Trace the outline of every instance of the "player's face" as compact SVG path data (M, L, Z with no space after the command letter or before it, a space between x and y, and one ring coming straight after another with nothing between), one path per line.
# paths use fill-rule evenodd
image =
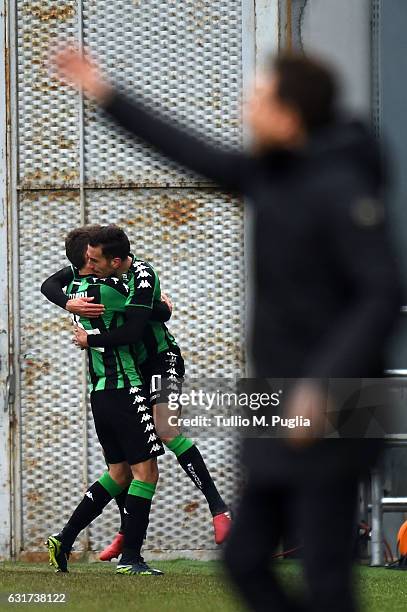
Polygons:
M117 270L117 260L120 264L120 258L108 259L103 255L102 250L100 246L93 247L89 245L87 250L88 265L94 275L102 278L110 276L114 274Z
M248 120L251 130L255 147L259 149L274 147L289 147L297 142L303 131L303 127L299 113L294 109L279 99L278 92L278 76L265 76L258 81L258 83L249 103Z

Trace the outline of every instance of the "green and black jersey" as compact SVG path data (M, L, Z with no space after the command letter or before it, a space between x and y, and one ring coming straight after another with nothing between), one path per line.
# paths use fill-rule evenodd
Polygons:
M126 307L141 306L152 308L154 301L161 300L161 293L159 276L150 264L142 260L138 260L132 255L132 264L129 269L127 274L121 277L124 283L129 283L129 294ZM135 346L139 365L143 363L148 359L153 359L157 354L177 346L174 336L169 331L164 323L156 321L150 319L146 327L141 340ZM133 282L129 281L133 278Z
M93 276L81 277L76 275L66 290L70 297L94 297L94 303L102 303L105 307L105 311L100 317L91 319L84 317L75 317L76 321L90 334L97 334L110 331L124 324L125 318L125 309L129 294L129 287L115 278L99 279ZM88 348L90 387L93 391L134 387L141 385L142 381L138 366L138 359L134 345L126 345L115 348Z
M94 303L103 303L105 307L104 315L96 319L80 317L79 322L89 334L98 334L111 331L123 325L127 308L141 307L152 309L154 302L161 300L160 281L158 275L150 264L142 260L137 260L132 255L132 263L127 273L122 275L120 279L115 277L99 278L91 275L83 277L74 269L73 278L67 289L68 297L94 297ZM150 319L145 328L141 340L133 344L112 348L89 347L89 369L91 388L97 390L137 386L136 377L140 378L138 367L148 359L154 359L157 354L177 346L175 339L164 324Z

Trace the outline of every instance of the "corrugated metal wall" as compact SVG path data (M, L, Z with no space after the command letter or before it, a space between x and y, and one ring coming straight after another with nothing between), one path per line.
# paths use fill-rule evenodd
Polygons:
M240 116L243 70L244 15L253 10L252 2L237 0L177 0L141 2L137 0L16 1L17 31L18 187L19 246L19 281L21 356L22 545L25 551L42 550L43 537L61 527L82 495L87 481L92 482L105 468L87 409L81 355L70 345L70 319L44 299L38 290L43 279L64 264L63 242L66 232L84 222L117 222L129 233L136 254L151 261L160 273L163 289L172 296L176 308L170 328L178 339L186 358L188 376L232 376L244 372L244 264L243 259L244 231L242 204L167 162L140 142L131 141L101 118L96 107L54 80L47 67L49 48L59 39L73 37L88 44L119 85L143 91L153 103L214 138L232 146L241 144ZM149 530L148 549L193 550L215 548L207 505L181 470L173 456L166 456L161 462L161 478ZM200 446L223 494L230 501L237 479L234 441L201 442ZM113 504L77 544L77 548L100 549L116 531L119 519Z

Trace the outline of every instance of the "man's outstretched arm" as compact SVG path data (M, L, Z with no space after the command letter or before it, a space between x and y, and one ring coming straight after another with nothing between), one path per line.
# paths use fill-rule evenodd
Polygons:
M198 138L179 128L175 124L157 116L149 109L147 104L119 93L105 81L97 66L80 50L69 48L57 54L56 63L60 78L78 89L82 89L86 95L96 100L114 120L131 133L141 138L175 161L200 174L220 184L224 188L245 193L246 179L251 173L251 158L243 153L233 153L211 145L203 139Z
M179 128L176 124L168 121L150 110L145 102L121 93L115 90L111 90L110 95L103 101L102 105L106 113L130 133L145 140L171 159L197 173L217 183L226 189L239 192L245 192L245 181L251 161L249 157L242 153L227 151L210 144L205 140L189 133L186 129Z

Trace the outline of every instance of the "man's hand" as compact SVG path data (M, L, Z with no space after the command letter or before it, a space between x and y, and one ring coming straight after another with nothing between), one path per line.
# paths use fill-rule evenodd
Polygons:
M296 427L288 430L287 442L290 446L300 448L306 447L312 445L319 439L323 437L326 432L327 421L326 420L328 410L332 409L331 399L323 389L313 381L304 380L298 383L296 387L291 393L288 398L283 417L290 419L295 419L295 417L302 417L310 420L310 427Z
M74 327L74 336L72 340L74 344L82 349L88 348L88 344L87 340L88 336L87 332L82 328L76 325Z
M74 45L71 45L61 50L51 59L56 69L58 78L64 83L72 86L79 90L83 90L86 95L97 100L99 102L103 102L108 99L111 94L112 90L110 86L104 79L98 67L83 50Z
M162 293L161 296L161 301L165 303L168 307L171 313L172 313L173 308L173 304L171 300L167 294Z
M74 314L82 316L89 318L96 318L100 316L104 313L105 308L103 304L96 304L92 303L95 297L82 297L68 300L66 304L65 309Z

